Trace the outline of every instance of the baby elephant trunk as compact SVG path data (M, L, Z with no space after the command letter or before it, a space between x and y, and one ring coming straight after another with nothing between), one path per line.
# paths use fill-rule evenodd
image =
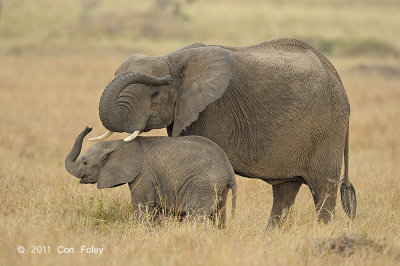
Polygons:
M70 152L66 158L65 163L65 167L67 171L71 174L76 177L80 177L78 171L76 160L78 157L81 151L83 140L86 135L92 131L92 128L90 128L86 126L86 127L79 135L76 139L74 144Z

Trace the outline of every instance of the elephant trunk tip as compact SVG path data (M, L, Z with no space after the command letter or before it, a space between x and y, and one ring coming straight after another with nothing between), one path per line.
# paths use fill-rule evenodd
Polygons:
M77 176L77 166L75 162L79 155L82 147L82 143L85 136L92 131L92 128L91 128L87 126L85 128L79 135L76 139L74 144L70 152L66 158L65 163L66 170L70 173L75 176Z
M85 135L91 132L93 128L88 126L86 126L84 130Z

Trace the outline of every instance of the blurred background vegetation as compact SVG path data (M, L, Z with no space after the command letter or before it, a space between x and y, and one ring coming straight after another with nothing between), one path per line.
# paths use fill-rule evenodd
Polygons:
M147 1L125 0L108 1L104 0L12 0L0 2L0 53L17 55L32 54L85 53L114 52L126 54L133 52L160 55L194 42L240 46L250 45L265 40L281 37L294 37L307 42L329 56L353 56L396 57L400 55L400 0L394 0L272 0L268 1L258 0L222 0L218 1L208 0L151 0Z

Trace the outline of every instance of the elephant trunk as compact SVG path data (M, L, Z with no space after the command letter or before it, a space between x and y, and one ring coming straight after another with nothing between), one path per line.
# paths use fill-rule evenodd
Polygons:
M92 131L92 128L86 127L79 135L76 139L74 144L70 152L66 158L65 163L65 167L67 171L71 174L76 177L80 177L78 171L76 160L78 157L81 151L82 145L83 140L86 135Z
M140 75L136 73L131 72L127 72L118 76L112 81L108 84L101 97L99 105L99 112L100 118L104 127L109 130L115 132L128 132L128 129L124 127L126 117L123 117L123 113L122 110L119 110L117 105L119 96L123 89L129 85L135 83L146 84L156 86L165 85L169 83L170 77L169 75L159 78L154 77L145 75Z

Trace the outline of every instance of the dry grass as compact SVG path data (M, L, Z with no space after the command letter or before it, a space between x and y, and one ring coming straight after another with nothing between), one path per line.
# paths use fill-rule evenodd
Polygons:
M193 265L293 264L380 263L392 264L399 263L400 247L400 177L399 173L400 149L399 145L400 113L399 107L400 101L399 78L370 73L365 74L357 61L334 61L342 75L352 106L351 126L350 173L358 195L358 212L355 221L349 221L338 203L335 220L327 226L316 224L312 199L307 187L302 187L289 221L283 230L278 230L268 235L264 234L272 201L270 187L261 181L238 177L239 188L236 220L226 230L220 231L206 226L187 223L182 225L172 222L160 227L134 223L129 206L129 194L127 186L101 191L90 185L81 185L63 169L63 161L71 146L76 135L87 124L94 126L94 135L103 131L98 118L97 107L99 96L121 58L117 57L72 57L21 58L3 56L3 64L7 67L0 74L1 90L0 171L0 261L4 265L18 262L37 264L43 262L50 263L105 262L115 264L130 264L134 262L142 264ZM351 255L321 247L329 238L346 234L356 234L364 240L354 242ZM78 254L80 245L92 245L104 248L104 255L59 255L56 250L58 245L74 248ZM19 255L16 251L18 245L29 247L33 245L51 246L51 254L34 255L30 254ZM370 62L363 62L368 66L378 64ZM394 61L391 66L400 67Z
M132 22L122 10L126 10L127 1L118 0L125 8L118 9L104 1L90 13L91 23L80 19L82 8L78 1L60 1L61 9L52 6L52 0L26 1L15 0L4 3L0 26L1 43L0 102L0 265L106 264L173 265L277 265L294 264L309 265L400 264L400 92L400 60L371 57L348 58L336 57L332 60L343 80L351 103L350 160L350 177L358 196L357 218L351 222L345 215L338 201L334 221L326 226L316 223L312 198L307 186L302 187L288 221L283 228L268 234L264 232L272 202L271 187L262 181L238 177L238 197L236 217L226 230L219 231L205 224L167 222L160 227L134 221L129 204L129 192L127 186L101 191L90 185L82 185L65 171L63 161L77 135L86 124L94 127L93 135L104 133L96 109L104 86L112 79L115 69L130 51L145 52L159 55L195 41L229 44L250 44L273 37L284 36L299 36L331 41L343 40L351 44L355 40L372 39L398 50L400 46L400 38L394 38L398 24L397 14L399 7L396 1L387 1L381 7L374 1L352 2L345 11L340 8L344 1L332 0L323 5L318 1L298 1L293 5L285 1L282 7L276 2L252 1L253 5L239 9L240 1L219 1L212 10L213 1L196 1L192 4L182 1L182 13L178 19L172 12L165 19L175 24L152 23L149 27L147 15L148 4L142 4L135 9L142 16ZM121 20L130 23L137 22L139 26L128 35L128 28L123 28L112 35L107 35L107 30L94 23L108 13L111 26ZM105 248L102 255L80 254L81 245ZM50 254L30 254L32 245L51 246ZM75 255L57 254L59 245L75 248ZM22 255L15 251L20 244L28 250ZM48 3L47 15L37 13ZM232 22L227 27L223 27L224 20ZM155 131L150 134L163 134L163 131Z

